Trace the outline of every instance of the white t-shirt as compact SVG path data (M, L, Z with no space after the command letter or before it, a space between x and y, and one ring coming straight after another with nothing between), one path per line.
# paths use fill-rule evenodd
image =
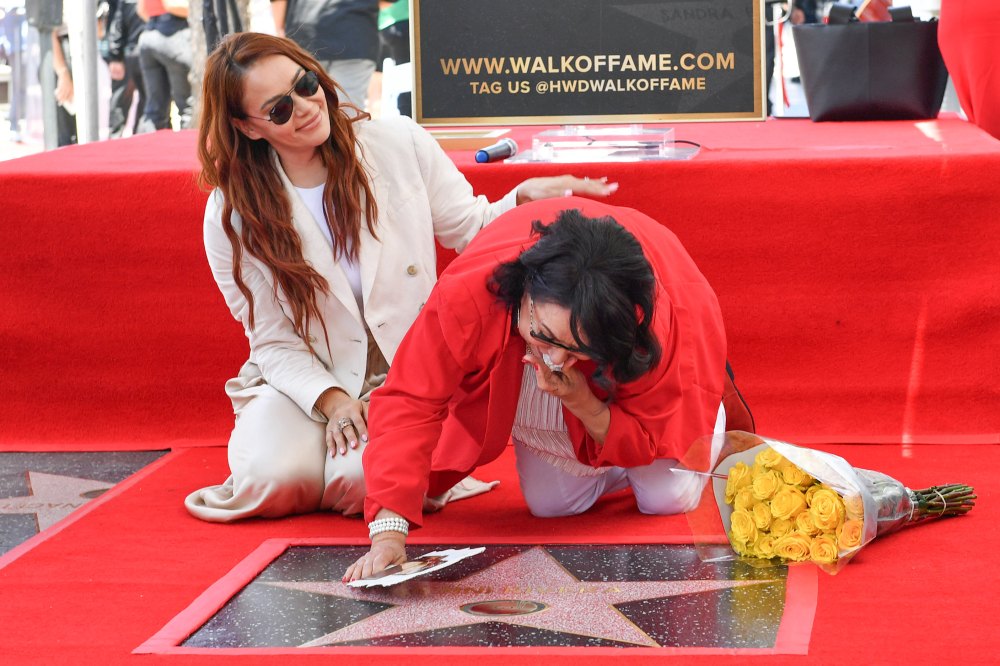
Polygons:
M323 203L323 196L326 185L321 185L311 188L295 187L303 201L312 214L324 236L332 248L333 242L331 231L327 223ZM339 264L346 275L355 297L360 313L364 313L361 282L360 265L349 257L349 253L351 249L351 242L348 238L347 252L338 257Z

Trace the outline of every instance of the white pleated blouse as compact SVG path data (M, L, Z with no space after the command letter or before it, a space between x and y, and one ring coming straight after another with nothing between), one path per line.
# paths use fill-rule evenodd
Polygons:
M522 377L522 383L512 436L538 456L563 471L574 476L583 477L599 476L607 472L609 468L595 468L582 463L577 459L564 421L562 401L557 397L542 391L538 388L534 368L526 363Z

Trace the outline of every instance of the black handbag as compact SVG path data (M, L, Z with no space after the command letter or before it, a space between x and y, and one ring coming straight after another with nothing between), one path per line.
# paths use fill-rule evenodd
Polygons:
M948 76L937 42L937 21L895 20L890 22L851 22L838 25L807 24L793 26L792 31L810 117L813 121L854 120L907 120L935 118L940 110Z

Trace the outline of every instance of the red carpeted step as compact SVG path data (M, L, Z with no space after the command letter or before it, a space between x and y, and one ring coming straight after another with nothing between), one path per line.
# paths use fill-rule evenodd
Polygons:
M570 171L621 182L610 203L635 207L673 228L720 295L736 377L764 433L794 441L929 442L1000 443L1000 394L995 377L1000 350L1000 239L995 229L1000 202L1000 142L956 118L924 122L818 123L791 120L750 123L693 124L676 127L677 138L701 143L703 152L693 161L575 166ZM202 245L202 217L206 194L195 188L194 132L161 132L125 140L70 147L0 164L0 244L4 259L0 280L0 449L118 449L225 443L233 417L222 386L246 358L247 345L240 326L231 319L209 273ZM464 152L453 156L478 191L496 199L526 177L566 172L566 164L473 164ZM513 133L527 145L533 128L516 128Z

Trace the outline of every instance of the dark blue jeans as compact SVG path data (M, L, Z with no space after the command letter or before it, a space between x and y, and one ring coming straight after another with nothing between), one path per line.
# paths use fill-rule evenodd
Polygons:
M139 40L139 58L146 95L146 102L139 132L147 132L170 127L170 106L171 100L177 106L182 128L191 127L193 98L188 76L192 63L191 30L186 27L172 32L159 30L152 26L142 34Z

